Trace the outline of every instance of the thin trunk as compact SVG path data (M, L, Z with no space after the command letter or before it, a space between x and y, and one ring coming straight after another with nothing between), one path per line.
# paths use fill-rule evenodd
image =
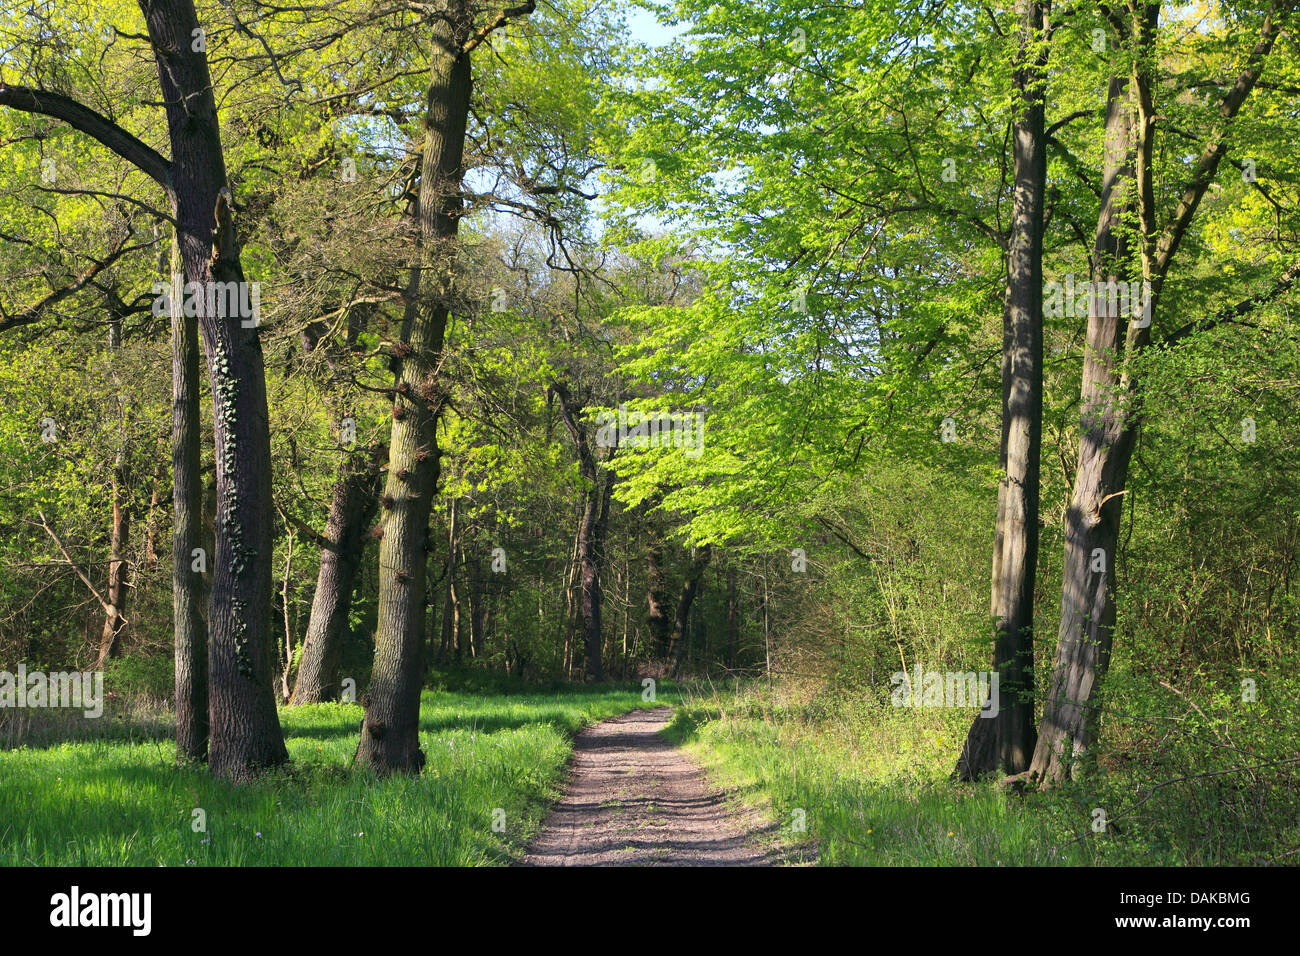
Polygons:
M738 643L738 608L737 573L735 567L730 567L727 572L727 623L728 645L728 667L732 670L736 668Z
M461 589L456 587L453 579L450 595L451 599L451 639L453 656L456 664L460 664L463 658L464 644L462 640L462 610ZM452 557L456 566L464 567L464 547L459 543Z
M329 514L323 537L320 565L301 657L290 703L296 705L338 700L341 692L339 668L343 644L347 636L351 604L367 538L367 530L378 505L377 496L385 449L378 444L368 450L366 457L349 456L341 476L334 486Z
M284 573L281 584L280 595L282 609L284 641L283 646L283 658L281 662L280 691L281 702L288 703L291 694L289 681L293 657L293 632L291 619L289 591L294 543L294 536L292 529L288 534Z
M178 761L205 761L208 754L208 678L207 629L203 614L205 579L203 569L195 570L195 552L204 547L203 511L204 495L201 473L199 352L197 318L185 315L179 303L172 303L171 316L173 373L172 390L173 537L172 541L176 732ZM179 250L173 240L173 272L180 272Z
M630 618L630 570L625 564L620 573L622 589L623 616L621 646L621 655L623 663L621 673L626 674L629 647L628 642Z
M767 561L765 557L764 564L762 608L762 617L764 637L764 650L765 672L769 688L771 687L771 662L770 639L770 618L769 609L770 599Z
M663 540L656 536L652 540L647 553L647 591L648 625L653 653L665 658L669 655L672 633L672 619L668 613L668 598L666 588L666 580L663 567Z
M1036 738L1034 723L1033 610L1039 534L1039 482L1042 412L1042 259L1046 155L1044 112L1048 3L1020 0L1021 24L1016 81L1020 110L1012 130L1014 197L1005 299L1002 392L1001 477L993 569L992 611L996 629L993 665L1000 678L996 717L975 717L958 764L958 776L966 781L998 769L1012 775L1028 768Z
M155 468L151 485L151 492L146 521L146 535L145 540L144 563L146 569L151 571L157 568L159 561L157 549L158 516L160 512L161 491L165 476L165 464L160 460Z
M457 503L454 498L449 505L448 547L446 563L444 602L441 624L441 639L437 659L440 664L445 662L452 649L455 622L454 617L455 613L456 595L454 581L456 566L455 558L458 546L458 512Z
M580 565L581 519L579 519L574 535L573 545L569 552L564 577L564 599L565 603L562 666L565 677L569 676L571 665L571 648L575 637L580 627Z
M670 655L673 661L672 670L674 675L681 673L687 658L690 643L688 626L691 609L702 588L704 573L711 557L711 549L707 545L697 549L690 562L676 608L673 631L670 646Z
M486 600L483 582L482 560L477 551L466 560L466 568L469 593L470 617L470 641L469 646L471 657L477 660L481 658L484 648L484 631L486 624Z
M102 670L108 660L119 656L126 629L125 615L128 596L128 579L129 564L124 555L129 543L130 519L125 500L127 479L123 453L119 453L116 459L112 479L112 518L105 618L101 633L95 670Z

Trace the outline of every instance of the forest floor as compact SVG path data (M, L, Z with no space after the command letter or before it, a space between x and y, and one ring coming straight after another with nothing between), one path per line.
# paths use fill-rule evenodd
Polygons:
M793 687L678 685L675 711L662 736L702 765L711 780L741 802L784 824L780 830L802 850L815 843L816 861L823 866L1255 866L1293 863L1300 844L1295 758L1296 695L1275 694L1257 704L1246 722L1229 694L1197 703L1195 734L1169 729L1189 721L1183 701L1143 697L1141 679L1113 666L1109 680L1119 702L1091 773L1049 792L1016 794L988 782L958 785L949 778L972 718L960 708L904 708L850 694L837 695ZM1098 809L1123 826L1100 832L1093 828ZM1232 747L1205 748L1204 736L1231 734ZM1122 720L1127 713L1146 719Z
M636 710L586 728L575 737L567 792L552 810L522 862L530 866L642 865L723 866L758 866L790 862L790 853L780 840L778 825L765 821L757 812L738 807L724 792L711 784L697 761L659 733L669 724L674 710L664 707L651 710Z
M644 701L640 685L542 686L472 674L438 676L422 696L420 740L428 761L420 776L377 779L353 765L362 710L353 703L281 708L280 718L292 763L242 787L215 780L203 766L177 766L168 714L130 710L36 725L56 712L0 711L0 865L179 866L634 864L953 866L1046 865L1263 865L1294 862L1300 837L1295 773L1296 683L1281 684L1244 725L1230 696L1199 702L1197 733L1171 735L1169 720L1112 721L1096 773L1050 793L1012 794L990 784L958 785L948 779L971 718L957 708L902 709L883 702L749 685L659 685L657 703ZM1176 704L1139 697L1121 667L1109 675L1125 713L1177 715ZM1099 834L1091 828L1099 807L1123 829ZM1231 736L1232 747L1203 747L1206 729ZM1248 749L1255 760L1249 775L1233 772Z
M582 728L643 705L640 686L542 687L479 679L471 685L423 691L419 737L428 762L420 776L376 779L353 765L362 709L353 703L282 707L280 718L292 763L242 787L216 780L201 766L177 766L169 714L146 720L111 714L70 727L7 727L0 719L0 865L185 866L509 865L518 861L555 801L562 796L574 737ZM4 711L10 718L31 716L31 712ZM661 688L660 701L674 696L669 688Z

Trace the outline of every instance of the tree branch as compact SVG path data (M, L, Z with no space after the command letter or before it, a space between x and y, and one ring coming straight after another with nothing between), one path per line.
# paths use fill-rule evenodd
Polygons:
M1209 318L1191 322L1169 334L1161 341L1161 345L1171 345L1197 332L1206 331L1220 324L1233 324L1259 307L1280 297L1286 293L1300 276L1300 262L1296 262L1285 270L1271 289L1243 300L1234 305L1224 309Z
M0 310L0 332L32 324L38 321L57 303L79 291L92 282L102 272L128 253L148 247L152 242L127 246L126 239L131 234L128 231L116 248L103 259L98 261L88 270L75 277L71 282L53 291L38 302L15 313L4 314Z
M502 9L497 15L466 41L462 48L462 52L466 54L470 53L488 37L494 31L507 23L510 19L531 14L535 9L535 0L527 0L517 7Z
M1225 132L1222 128L1213 134L1205 146L1190 180L1184 189L1169 223L1159 238L1153 258L1151 279L1155 283L1161 283L1204 194L1213 180L1227 147ZM1261 75L1264 63L1281 31L1282 22L1294 7L1294 2L1273 2L1266 13L1260 36L1247 60L1247 64L1219 106L1218 111L1222 120L1229 121L1234 118Z
M170 194L172 190L171 163L142 141L105 116L62 94L21 86L13 86L0 82L0 105L26 112L48 116L59 120L92 137L151 177Z

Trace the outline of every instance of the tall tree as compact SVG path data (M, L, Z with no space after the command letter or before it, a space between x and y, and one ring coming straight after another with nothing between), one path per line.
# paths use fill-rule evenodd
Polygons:
M377 773L420 772L425 758L417 742L427 580L428 525L439 474L438 420L446 398L442 381L443 346L453 293L455 243L461 219L465 140L471 100L471 54L492 32L513 18L533 12L534 1L500 11L476 31L473 6L466 0L449 0L445 7L427 12L431 21L430 77L426 95L418 190L413 206L420 261L410 271L401 337L394 351L397 365L388 475L381 501L383 509L380 549L379 614L374 663L356 760Z
M1078 774L1095 741L1099 713L1094 701L1109 666L1116 617L1115 566L1122 506L1141 421L1141 377L1134 360L1148 346L1160 298L1173 260L1228 148L1228 129L1259 80L1273 46L1295 10L1294 2L1275 0L1267 8L1244 67L1217 101L1212 127L1169 215L1162 218L1155 198L1153 165L1159 118L1155 101L1159 77L1155 58L1161 3L1135 3L1109 18L1131 53L1128 73L1112 79L1108 90L1105 177L1094 248L1093 287L1137 273L1145 285L1142 315L1122 314L1105 295L1090 298L1082 390L1078 463L1067 518L1060 626L1055 664L1030 773L1045 788ZM1136 210L1137 230L1128 219Z
M139 0L156 65L172 155L170 162L115 122L66 95L22 86L0 85L0 105L52 116L95 138L152 177L167 193L176 227L182 273L188 290L187 307L195 311L205 348L213 398L218 510L209 629L210 731L209 765L214 774L239 782L288 759L275 709L270 659L271 551L270 453L264 365L258 329L240 309L228 309L225 296L207 294L218 283L233 283L238 290L247 290L234 223L234 201L227 179L214 91L206 53L206 41L192 0Z
M1001 466L993 559L991 611L995 624L994 668L999 675L1000 700L996 718L976 717L968 734L958 765L958 775L966 781L999 768L1010 775L1027 769L1036 739L1034 723L1033 616L1039 530L1039 478L1042 423L1043 349L1042 259L1046 170L1045 114L1050 2L1017 0L1020 24L1014 76L1016 114L1012 124L1013 209L1007 254L1007 280L1003 318Z
M579 470L584 486L584 498L578 535L581 588L581 611L583 622L586 680L603 681L602 646L602 614L603 594L601 577L605 559L605 543L612 495L616 474L612 469L600 467L587 424L581 420L583 405L575 399L567 385L556 381L549 390L558 397L561 417L575 447L579 460Z

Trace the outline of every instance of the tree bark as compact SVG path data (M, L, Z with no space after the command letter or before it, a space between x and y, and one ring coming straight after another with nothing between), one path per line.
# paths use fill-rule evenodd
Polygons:
M996 717L975 717L958 762L958 778L968 781L998 769L1012 775L1028 768L1036 738L1034 722L1033 613L1039 534L1039 489L1042 412L1042 262L1046 152L1044 120L1047 57L1046 36L1049 3L1019 0L1021 22L1015 79L1019 108L1012 130L1014 194L1004 311L1001 459L1003 475L999 487L992 578L992 613L995 623L993 667L1000 677Z
M421 642L424 628L429 516L440 470L437 425L444 399L439 377L453 278L452 261L462 205L463 156L471 90L471 61L465 49L471 26L469 12L457 1L434 20L421 172L416 213L420 263L412 269L400 348L390 447L390 466L383 496L383 533L380 546L379 616L374 663L356 761L381 775L397 772L418 773L426 760L418 742Z
M169 161L109 119L61 94L0 83L0 104L52 116L97 139L156 180L167 193L177 230L180 270L189 288L202 291L192 298L205 348L213 395L218 507L209 626L209 677L210 767L215 775L237 781L248 779L261 769L288 761L273 698L270 650L271 550L270 452L263 355L255 323L245 327L243 316L215 306L207 294L215 281L245 291L211 77L193 0L139 0L156 62L172 154Z
M483 578L482 559L476 548L474 553L466 558L466 568L469 592L470 618L470 649L471 657L476 660L480 659L484 653L485 633L487 618L486 597Z
M453 648L457 596L454 584L458 543L458 504L454 498L449 506L448 541L444 593L444 602L442 611L440 643L437 660L440 665L446 661Z
M144 553L144 562L145 568L151 571L157 568L159 561L157 545L158 519L162 485L165 477L165 463L160 459L156 465L151 484L151 492L146 521Z
M210 768L217 776L241 782L288 759L276 712L271 669L272 520L268 417L263 356L257 326L245 327L247 316L227 314L205 295L193 296L212 384L218 503L213 581L209 619ZM140 0L157 63L172 152L173 207L184 279L207 291L215 281L246 287L238 250L212 83L205 52L193 50L199 25L192 0Z
M689 641L688 623L692 605L702 589L703 578L711 557L711 548L707 545L697 549L689 565L676 608L673 631L670 643L673 675L681 674L688 655Z
M338 701L341 691L339 665L357 576L360 568L369 526L378 505L379 482L385 450L378 444L365 456L350 455L344 465L343 474L334 486L322 547L320 566L305 638L290 704L295 705Z
M1149 343L1159 298L1170 264L1227 149L1226 128L1253 89L1293 4L1274 2L1265 13L1259 37L1243 69L1218 106L1219 125L1208 138L1167 225L1157 224L1152 165L1156 115L1150 62L1154 53L1160 3L1144 4L1132 10L1129 32L1137 48L1129 76L1112 78L1108 93L1104 182L1094 250L1093 282L1132 275L1135 252L1142 278L1149 284L1144 322L1137 322L1095 297L1089 309L1082 389L1079 459L1071 502L1067 513L1060 628L1052 682L1044 704L1042 727L1028 775L1044 789L1081 774L1096 738L1099 713L1094 701L1108 670L1117 608L1113 582L1123 495L1141 421L1140 382L1131 361ZM1136 192L1138 231L1136 250L1127 239L1133 207L1125 195Z
M112 520L107 588L106 593L107 607L101 635L95 670L102 670L109 659L119 656L126 629L126 612L128 597L128 578L129 564L125 556L130 534L130 518L126 500L127 469L123 453L119 452L115 462L112 480Z
M738 609L737 572L733 566L727 569L727 625L728 647L728 668L734 670L737 662L738 640Z
M1102 501L1125 480L1116 470L1122 458L1125 472L1134 435L1111 404L1111 393L1118 381L1118 363L1130 317L1112 313L1104 297L1093 295L1090 302L1084 360L1080 453L1071 502L1067 513L1061 618L1056 662L1043 713L1042 731L1030 771L1058 783L1067 773L1066 761L1082 754L1088 743L1088 722L1082 708L1107 665L1115 610L1110 582L1122 504L1118 498ZM1105 138L1106 147L1101 208L1094 243L1091 282L1126 281L1132 271L1127 219L1133 211L1127 197L1133 174L1132 127L1127 78L1115 77L1109 83ZM1095 563L1094 550L1102 551Z
M670 652L673 623L668 613L668 598L663 563L663 543L661 538L653 537L647 552L647 591L648 625L652 647L657 655L666 658Z
M583 406L575 400L567 387L562 382L551 385L551 392L559 397L561 416L578 453L580 474L586 486L578 538L585 659L585 676L588 681L600 681L604 679L602 655L602 616L603 596L601 576L604 562L605 543L612 492L616 476L612 470L599 467L587 428L580 418Z
M203 547L203 487L201 473L199 351L197 317L185 315L178 302L171 303L172 352L172 449L173 495L172 579L177 757L181 761L206 761L209 741L207 628L202 612L205 582L203 571L194 571L194 552ZM173 238L173 272L180 272L179 249Z

